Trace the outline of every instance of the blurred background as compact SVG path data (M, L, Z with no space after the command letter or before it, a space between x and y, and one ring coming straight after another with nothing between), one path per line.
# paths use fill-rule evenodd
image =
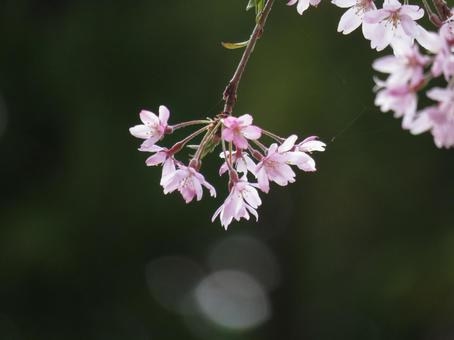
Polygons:
M138 113L143 107L156 112L159 105L167 105L172 112L170 123L216 115L221 109L219 98L242 53L223 49L220 41L246 41L253 26L253 12L245 12L246 0L224 1L173 1L1 0L0 5L0 340L259 339L332 339L441 340L454 339L454 153L436 148L429 134L415 137L402 130L399 121L373 107L371 62L377 57L359 31L345 37L335 32L343 10L325 3L301 16L278 0L272 12L263 38L257 46L240 87L236 114L253 113L256 124L285 136L295 133L302 137L315 134L328 143L327 152L315 155L318 172L298 175L297 183L285 188L275 186L263 199L259 222L233 223L227 231L209 220L226 195L225 180L217 175L217 153L205 161L205 177L218 188L218 198L186 205L178 194L164 196L159 185L160 169L145 167L146 154L137 151L140 141L129 135L128 128L139 123ZM169 145L184 135L178 134L164 141Z

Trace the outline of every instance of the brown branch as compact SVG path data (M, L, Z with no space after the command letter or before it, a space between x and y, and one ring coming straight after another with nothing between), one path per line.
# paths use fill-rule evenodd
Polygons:
M257 41L262 35L265 24L274 2L274 0L268 0L258 20L249 40L241 59L233 76L229 83L225 89L223 95L223 99L225 103L223 111L226 114L231 114L236 103L237 99L237 93L238 87L247 64L256 44Z

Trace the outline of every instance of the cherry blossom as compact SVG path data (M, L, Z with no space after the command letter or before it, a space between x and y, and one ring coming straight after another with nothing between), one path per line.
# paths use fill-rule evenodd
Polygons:
M418 49L417 45L411 45L402 40L395 40L392 44L394 55L385 56L375 60L372 66L377 71L390 74L386 82L393 84L403 84L409 81L411 83L415 84L421 82L424 78L424 67L430 62L430 58L421 54Z
M201 201L203 194L202 186L208 189L212 197L216 197L216 191L214 187L205 180L204 176L192 167L189 166L179 165L179 169L171 173L167 176L163 178L162 185L164 189L164 194L172 193L176 190L178 190L184 199L186 203L190 202L196 197L197 201Z
M407 84L395 84L383 82L376 79L377 88L379 89L375 101L375 105L379 106L382 112L394 111L394 117L397 118L403 117L402 126L405 129L409 129L412 121L416 112L418 99L415 88Z
M375 24L377 25L366 27L365 33L365 37L371 41L371 47L379 51L382 50L395 40L398 39L404 39L412 41L419 31L416 21L424 16L424 10L415 5L402 5L398 0L385 0L383 4L383 8L370 11L364 14L364 23Z
M342 32L344 34L348 34L357 29L362 23L363 27L363 31L368 31L372 30L375 24L371 24L364 22L364 14L369 11L376 10L376 7L373 0L333 0L332 3L337 6L343 8L349 8L342 16L339 22L337 30L338 32Z
M280 147L278 144L274 143L270 146L265 157L257 164L256 173L259 188L265 193L269 193L269 181L272 181L281 186L285 186L289 183L295 182L295 177L296 175L288 163L289 163L290 159L288 152L293 146L296 138L296 136L290 136Z
M248 145L247 139L251 140L255 140L261 138L261 130L259 127L252 125L253 118L250 114L246 114L238 117L229 116L223 120L224 128L222 131L222 137L225 141L229 142L233 142L236 147L240 149L246 149Z
M222 225L226 229L234 218L237 222L242 218L249 220L250 216L249 213L255 216L256 220L258 220L258 215L256 210L262 203L258 193L257 189L243 178L243 179L236 181L232 187L228 196L222 205L217 209L212 218L212 223L219 216Z
M310 5L314 6L314 7L318 6L321 0L291 0L286 4L289 6L291 6L297 4L297 12L301 15L308 9Z
M136 138L145 139L142 146L146 148L151 146L161 139L164 135L168 126L167 124L170 114L169 110L165 106L161 105L159 108L159 117L152 112L143 109L140 113L140 118L143 123L142 125L137 125L129 129L130 133Z
M449 148L454 146L454 88L434 88L427 92L427 96L433 100L438 101L438 105L429 107L419 112L411 127L411 132L414 134L419 134L426 131L431 130L435 143L438 148Z

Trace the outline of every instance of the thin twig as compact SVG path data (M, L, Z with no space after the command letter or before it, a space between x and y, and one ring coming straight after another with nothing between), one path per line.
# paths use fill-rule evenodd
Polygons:
M256 44L257 40L261 37L267 19L272 7L275 0L268 0L258 20L243 54L241 59L233 76L229 83L225 89L223 95L223 99L225 102L223 112L227 114L231 114L236 103L237 99L237 93L238 87L247 64Z
M207 125L194 132L193 133L182 140L173 145L169 151L172 154L174 154L180 151L186 144L199 135L205 131L209 129L209 126Z
M194 125L208 124L212 122L213 121L207 120L191 120L193 121L188 121L176 124L171 126L172 129L175 130L186 127Z
M285 141L285 138L279 136L269 131L262 129L262 133L273 139L279 143L281 143Z

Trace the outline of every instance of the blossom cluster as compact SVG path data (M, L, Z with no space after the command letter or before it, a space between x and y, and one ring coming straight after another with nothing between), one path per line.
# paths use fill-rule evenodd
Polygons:
M418 22L424 15L424 10L417 5L403 4L396 0L385 0L380 9L373 0L332 0L333 5L348 9L342 16L338 25L338 31L348 35L361 26L363 35L370 42L371 48L381 51L390 45L393 54L377 59L372 65L375 70L388 75L385 80L375 79L376 98L375 103L382 112L393 111L395 118L402 118L402 128L416 135L431 130L436 146L440 148L449 148L454 147L454 19L452 11L448 9L441 10L437 8L438 13L444 13L445 19L433 12L424 0L430 20L438 27L438 32L431 32L422 27ZM297 4L298 13L302 14L311 5L316 6L321 1L305 0L291 0L288 5ZM419 108L419 95L423 92L434 102L430 107ZM446 84L442 87L426 88L433 82Z
M139 150L152 154L145 160L148 166L162 165L161 185L165 194L178 191L187 204L195 199L199 201L203 196L203 188L207 189L212 197L216 197L216 190L205 178L200 171L203 158L209 153L214 151L217 146L221 145L219 175L228 174L228 196L213 216L212 221L219 217L221 223L226 229L233 220L249 219L251 214L258 220L257 208L262 204L259 192L269 193L271 181L283 187L296 181L295 167L305 172L316 172L316 165L311 153L325 150L326 145L314 136L299 141L295 134L285 139L254 125L252 116L248 114L237 117L225 114L221 114L212 119L189 121L173 125L168 124L170 113L166 106L160 106L158 115L146 110L140 112L141 124L130 128L130 132L133 136L143 140ZM201 124L201 127L169 148L156 145L167 135L182 128ZM192 147L187 144L203 134L200 143L195 147L196 151L187 164L177 159L176 155L186 147ZM260 141L264 136L273 141L268 147Z

